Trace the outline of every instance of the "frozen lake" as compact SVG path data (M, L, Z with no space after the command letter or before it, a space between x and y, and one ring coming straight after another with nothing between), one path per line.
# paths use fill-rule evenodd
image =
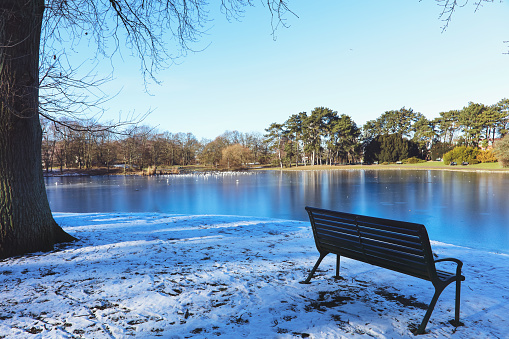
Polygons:
M309 220L304 209L306 205L380 217L426 224L430 239L455 244L509 253L509 199L507 192L509 185L509 173L481 173L415 170L335 170L337 171L264 172L228 173L145 177L127 176L66 177L49 177L45 179L48 197L53 212L156 212L192 214L215 214L253 216L298 220Z

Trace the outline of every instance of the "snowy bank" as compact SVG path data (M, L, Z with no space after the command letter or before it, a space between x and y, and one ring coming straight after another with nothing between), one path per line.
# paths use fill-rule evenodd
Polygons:
M359 338L368 336L376 338L412 338L410 329L420 323L434 291L432 283L347 259L342 260L342 280L334 280L334 256L327 257L310 285L300 285L318 257L309 223L249 217L152 214L78 214L58 213L54 216L67 232L79 238L78 242L52 252L0 261L0 338L215 338ZM432 242L433 251L441 257L456 257L463 261L466 280L462 285L461 319L466 326L455 328L447 322L454 317L454 285L449 286L441 296L427 327L428 333L417 338L506 338L509 328L507 318L509 311L509 273L506 255Z

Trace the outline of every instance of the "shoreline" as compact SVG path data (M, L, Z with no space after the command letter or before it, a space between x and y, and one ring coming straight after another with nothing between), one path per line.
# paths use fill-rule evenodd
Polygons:
M283 168L275 167L256 169L260 170L297 171L309 171L313 170L317 171L322 170L428 170L439 171L462 172L500 173L509 173L509 168L503 168L497 163L484 164L451 166L445 165L441 162L435 162L431 162L416 164L400 164L378 165L315 165L313 166L309 165L295 166Z
M430 161L425 163L411 164L366 165L357 164L355 165L306 165L287 167L283 168L277 167L263 167L247 168L239 170L219 170L220 172L281 171L322 171L345 170L425 170L439 171L460 172L495 173L509 173L509 168L503 168L497 163L484 163L464 166L460 165L454 166L449 166L437 161ZM48 172L44 171L42 176L47 177L81 176L92 176L111 175L146 176L143 171L123 173L122 170L110 168L109 172L106 168L80 169L74 169L64 169L61 173L59 169ZM191 166L187 168L182 167L179 173L165 171L161 174L152 174L155 175L174 175L199 173L218 172L218 170L196 169Z

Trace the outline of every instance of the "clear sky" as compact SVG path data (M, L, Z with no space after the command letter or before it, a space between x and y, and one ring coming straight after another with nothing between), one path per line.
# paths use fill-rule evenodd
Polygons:
M107 86L111 94L123 88L118 96L106 104L108 110L103 119L118 117L119 111L141 113L154 110L143 123L161 131L194 133L195 137L212 139L229 129L244 132L262 132L273 122L283 123L293 114L311 111L314 107L323 106L351 116L359 126L389 110L396 110L404 106L434 119L440 112L463 108L470 101L491 105L509 96L509 55L505 54L509 51L509 26L509 2L486 4L476 12L473 1L458 9L446 31L442 32L443 23L438 19L441 9L434 0L293 1L289 0L289 6L299 17L287 16L287 27L276 30L277 40L272 40L269 11L254 0L257 7L248 9L240 22L228 22L223 16L211 14L214 19L206 35L193 47L201 52L190 53L176 64L158 74L161 85L149 85L150 94L145 93L138 60L127 57L115 64L114 75L116 79Z

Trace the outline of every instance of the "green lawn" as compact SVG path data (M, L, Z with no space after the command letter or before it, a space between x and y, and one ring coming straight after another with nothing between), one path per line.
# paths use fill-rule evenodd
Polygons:
M282 168L286 171L305 170L333 170L356 169L375 169L379 170L388 169L420 169L443 170L468 171L505 171L509 172L509 168L502 168L499 163L484 163L464 166L460 165L454 166L450 166L438 161L429 161L425 163L411 164L400 164L378 165L350 165L328 166L330 165L301 166L295 167L293 164L291 168ZM282 170L278 167L270 167L268 168L263 168L263 170Z

